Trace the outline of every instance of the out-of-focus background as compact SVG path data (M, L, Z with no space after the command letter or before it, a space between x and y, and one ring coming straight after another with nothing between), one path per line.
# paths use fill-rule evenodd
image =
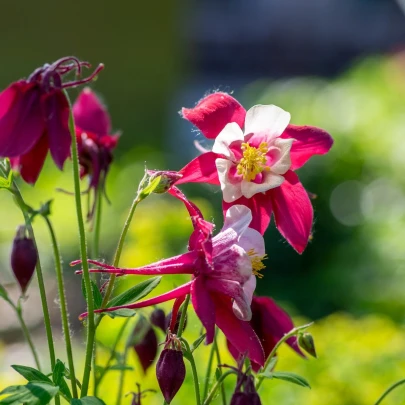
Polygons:
M266 233L268 260L264 278L259 281L257 293L274 297L293 316L297 324L312 320L319 359L304 361L287 349L281 350L279 369L300 373L312 384L312 391L280 381L267 381L262 403L294 404L363 405L374 403L389 384L405 376L405 259L404 252L405 222L405 6L401 0L211 0L199 1L113 2L106 0L64 3L47 0L32 2L18 0L1 2L0 48L2 53L0 90L16 79L27 76L38 66L70 54L95 64L102 62L107 66L92 86L107 103L116 130L123 131L106 186L112 205L104 205L100 258L110 263L122 225L146 163L148 168L178 170L197 154L192 141L197 140L208 146L203 137L177 115L182 106L191 107L204 95L215 90L230 91L247 108L255 104L275 104L292 113L292 123L320 126L331 133L336 143L328 156L313 158L299 173L302 183L318 197L313 201L315 212L314 238L302 256L297 255L273 227ZM67 263L79 256L73 197L54 190L73 188L70 162L62 174L48 162L35 188L21 185L26 201L34 206L53 198L53 217L63 257L77 361L83 348L83 329L77 318L84 308L79 279ZM143 264L184 251L191 228L182 205L165 196L153 196L138 208L121 263L128 267ZM0 388L20 380L10 366L31 361L13 312L0 301ZM18 293L8 264L13 235L22 218L7 192L0 193L1 212L0 243L0 281L15 298ZM57 338L58 356L64 359L50 239L40 217L35 222ZM188 196L200 205L206 217L221 227L220 194L215 187L183 186ZM23 310L45 363L46 351L39 298L34 280ZM153 366L144 377L134 355L129 356L136 370L127 374L125 391L134 390L137 381L145 388L157 388ZM118 320L104 320L97 339L110 346L122 322ZM118 374L111 371L100 392L107 404L114 403ZM189 404L193 381L189 375L174 404ZM180 284L184 279L174 277L164 280L154 294ZM405 393L404 387L385 400L386 405L402 404ZM196 337L201 327L192 317L186 333ZM161 394L149 394L145 404L161 404ZM198 357L204 363L209 349L202 348ZM129 279L121 282L120 290L136 281Z

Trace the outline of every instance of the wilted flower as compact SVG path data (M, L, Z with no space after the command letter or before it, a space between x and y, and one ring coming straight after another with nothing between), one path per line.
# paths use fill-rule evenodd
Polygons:
M170 403L179 390L183 383L185 378L186 372L180 341L174 336L169 336L168 340L160 356L156 366L156 374L160 389L167 403Z
M81 177L89 176L89 190L91 189L105 193L105 181L111 163L113 159L112 150L116 147L119 135L111 135L111 121L107 110L98 97L94 94L90 88L85 88L80 94L73 106L73 111L76 127L76 134L78 145L79 162L81 167Z
M156 357L158 348L158 344L157 339L155 332L148 321L144 318L141 318L134 328L132 335L133 346L136 353L140 361L144 373L146 373L147 369L151 366Z
M69 116L69 103L63 90L72 87L91 81L104 66L100 65L88 78L71 81L63 82L63 77L74 70L79 77L83 67L91 66L86 62L82 62L74 57L65 57L51 64L47 64L35 70L27 79L23 79L13 83L0 94L0 156L12 158L13 167L18 168L23 179L27 182L32 184L36 182L49 150L56 165L62 170L65 161L70 155L71 137L68 124Z
M155 308L152 312L150 316L150 321L154 326L158 327L165 333L167 328L166 325L166 317L165 313L162 309L158 308Z
M254 296L251 303L252 315L250 324L259 338L263 348L266 360L273 349L280 339L294 328L294 324L288 314L282 309L269 297L264 297ZM305 357L299 347L296 336L292 336L285 342L300 355ZM245 354L236 349L228 339L228 347L231 353L236 360L238 360ZM260 368L259 365L252 362L252 368L256 371Z
M216 324L239 351L246 354L258 364L263 364L263 350L255 333L247 321L251 319L250 305L256 282L255 274L264 268L262 261L265 256L264 241L259 232L249 228L252 217L250 210L242 205L234 205L227 211L224 226L216 236L212 237L213 224L205 221L197 208L185 199L184 202L190 213L195 229L189 241L189 252L178 256L138 268L132 269L115 268L96 261L88 261L103 268L90 271L120 274L158 275L173 274L191 274L195 277L191 281L171 291L147 300L124 306L118 308L138 308L154 305L191 294L191 301L197 314L207 331L206 340L207 345L213 341ZM97 312L114 311L119 307L114 307L95 311ZM178 197L185 197L178 190ZM170 193L176 192L171 188Z
M178 172L184 176L175 184L191 182L203 182L222 185L224 212L233 204L243 204L251 209L253 217L251 227L264 234L273 213L277 228L292 246L301 254L309 240L313 219L313 209L307 193L294 171L304 165L312 155L327 153L334 142L328 133L316 127L289 125L290 114L275 105L257 105L246 111L232 96L219 92L210 95L201 100L195 108L182 110L183 117L198 127L207 138L215 140L213 149L202 154Z
M11 255L11 267L21 289L23 295L24 294L31 279L34 273L36 264L38 259L37 249L36 248L33 240L26 236L26 229L25 225L18 227L13 243Z

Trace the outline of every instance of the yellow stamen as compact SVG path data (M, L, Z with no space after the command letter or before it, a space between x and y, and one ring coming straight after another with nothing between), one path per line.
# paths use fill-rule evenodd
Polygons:
M243 176L244 180L249 181L254 180L257 175L265 170L267 171L271 169L266 165L266 154L268 151L268 146L266 142L262 142L258 148L251 146L247 143L242 143L241 148L243 152L243 157L237 166L237 173Z
M267 254L263 255L264 256L259 256L254 249L250 249L247 253L249 256L251 260L252 266L252 270L253 274L259 278L262 278L263 276L264 275L259 272L267 267L263 264L263 260L267 259Z

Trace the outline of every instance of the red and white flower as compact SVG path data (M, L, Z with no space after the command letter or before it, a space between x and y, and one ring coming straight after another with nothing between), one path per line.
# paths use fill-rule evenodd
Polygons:
M308 195L294 171L300 168L314 155L327 153L333 144L331 136L323 130L315 127L290 125L290 114L275 105L257 105L246 111L232 96L219 92L210 95L201 100L195 108L182 110L183 117L198 127L207 138L215 140L213 149L200 155L178 172L183 176L176 184L191 182L203 182L220 185L223 192L223 207L225 211L234 204L243 204L251 209L253 218L250 226L264 234L273 214L280 232L298 252L302 253L308 243L313 221L313 210Z

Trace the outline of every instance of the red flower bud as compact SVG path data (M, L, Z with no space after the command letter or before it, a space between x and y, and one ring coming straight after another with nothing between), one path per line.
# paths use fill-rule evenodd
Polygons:
M158 327L165 333L167 328L166 327L166 321L165 312L161 309L157 308L151 313L150 317L150 321L154 326Z
M157 354L158 344L156 335L153 329L147 320L143 318L137 324L133 332L134 349L139 359L144 372L144 374L151 365L155 359Z
M26 230L25 226L20 226L17 231L13 244L11 255L11 267L21 289L23 295L25 292L34 272L38 257L35 245L32 239L26 237Z
M156 367L156 373L158 382L162 393L167 403L170 403L180 388L184 381L186 372L182 351L173 349L164 349L161 354Z

